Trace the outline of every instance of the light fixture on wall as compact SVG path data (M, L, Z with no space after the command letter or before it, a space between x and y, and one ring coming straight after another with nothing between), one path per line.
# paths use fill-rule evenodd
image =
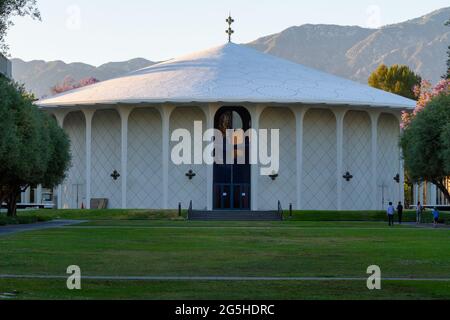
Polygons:
M188 179L191 180L197 175L192 171L194 170L189 170L187 174L186 172L186 177L190 178Z
M119 180L117 179L121 176L120 173L116 170L115 169L111 175L111 177L112 177L114 181L115 181Z
M279 174L274 171L273 171L271 175L268 176L274 181L279 177Z
M342 177L348 182L349 182L354 178L353 175L349 174L351 173L347 171L345 175Z
M394 180L395 181L398 183L400 183L400 174L398 174L393 178Z

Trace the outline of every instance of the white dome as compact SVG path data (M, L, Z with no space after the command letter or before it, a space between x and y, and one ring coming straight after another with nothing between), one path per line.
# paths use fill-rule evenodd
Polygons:
M391 108L408 109L415 107L415 101L319 71L257 51L246 46L230 43L219 47L188 55L133 72L127 75L68 92L36 102L41 107L128 103L205 103L209 102L238 103L301 103L385 107Z

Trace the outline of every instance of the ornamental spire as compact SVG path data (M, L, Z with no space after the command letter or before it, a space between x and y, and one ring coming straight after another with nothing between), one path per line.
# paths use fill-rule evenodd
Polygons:
M236 22L235 21L231 16L231 12L229 16L226 20L226 22L227 22L229 26L227 30L226 31L227 35L228 33L228 39L229 43L231 43L231 39L232 35L234 32L234 31L231 27L232 23Z

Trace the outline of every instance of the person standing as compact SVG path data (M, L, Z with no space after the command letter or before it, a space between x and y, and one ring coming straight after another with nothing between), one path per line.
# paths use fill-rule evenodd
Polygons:
M418 202L416 210L416 223L419 224L420 224L422 219L420 218L422 218L423 206L422 207L421 202Z
M434 227L437 227L439 220L439 210L438 212L437 207L434 207L432 212L433 216L433 223Z
M399 221L400 226L402 223L402 219L404 207L403 208L402 202L399 202L397 208L398 215Z
M388 218L389 224L389 226L394 226L394 219L395 209L392 202L390 202L387 211Z

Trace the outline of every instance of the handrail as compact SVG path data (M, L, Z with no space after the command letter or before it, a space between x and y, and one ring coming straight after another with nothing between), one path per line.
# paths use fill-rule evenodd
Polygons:
M187 215L187 220L189 220L189 217L192 215L193 211L193 203L191 199L190 204Z
M278 214L281 219L283 219L283 211L281 203L281 201L278 201Z

